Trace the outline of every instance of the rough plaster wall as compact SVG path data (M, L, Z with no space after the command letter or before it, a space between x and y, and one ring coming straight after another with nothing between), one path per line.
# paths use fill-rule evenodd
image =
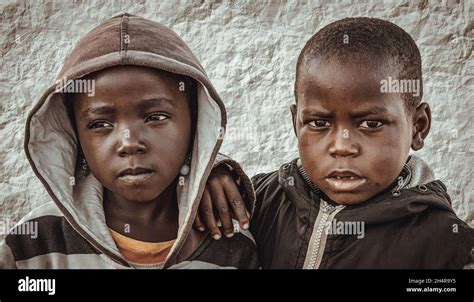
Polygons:
M422 53L425 88L425 101L430 103L433 113L433 126L425 147L419 154L433 166L437 177L447 184L457 214L473 226L473 154L471 117L473 110L473 62L472 58L473 38L472 3L468 1L348 1L327 4L316 1L167 1L60 1L46 2L36 1L0 1L1 20L0 127L1 146L0 151L0 214L16 221L32 208L50 199L33 173L23 152L24 125L28 112L47 86L51 84L60 68L65 57L79 39L100 22L122 12L127 12L155 20L171 27L187 42L201 61L226 104L228 112L228 132L222 150L242 163L249 175L275 170L283 163L297 156L296 142L291 125L289 107L293 100L293 86L297 56L309 37L324 25L341 18L351 16L367 16L387 19L401 26L414 37Z

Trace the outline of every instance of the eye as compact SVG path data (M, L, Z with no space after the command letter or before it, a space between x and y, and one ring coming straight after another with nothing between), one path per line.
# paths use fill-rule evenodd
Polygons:
M310 121L308 124L313 127L317 128L328 127L331 125L329 121L320 119L318 119L316 120Z
M360 125L360 127L365 128L371 129L375 129L381 127L384 123L382 121L366 120L368 121L363 121Z
M169 116L165 114L159 113L161 114L152 114L147 117L145 121L145 122L152 121L162 121L169 118Z
M111 127L113 126L109 123L105 121L97 121L90 124L89 124L88 128L91 129L106 128Z

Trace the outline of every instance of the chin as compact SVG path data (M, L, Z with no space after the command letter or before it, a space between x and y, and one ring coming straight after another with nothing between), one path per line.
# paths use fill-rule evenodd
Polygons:
M344 193L338 193L326 194L332 201L340 205L353 205L362 203L368 200L369 199L364 196L360 196L360 194L350 193L342 192Z
M141 189L133 190L135 189L130 189L125 192L121 192L117 194L122 197L124 199L132 202L143 203L149 202L155 200L159 197L162 192L156 192L156 190L150 191L145 191Z

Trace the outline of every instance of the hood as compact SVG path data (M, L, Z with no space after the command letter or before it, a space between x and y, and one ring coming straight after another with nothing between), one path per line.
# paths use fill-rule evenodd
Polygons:
M421 213L429 208L434 207L443 210L454 212L451 205L451 201L444 184L440 180L435 180L434 174L428 164L419 157L411 155L408 160L397 179L388 190L380 193L369 200L359 204L344 206L344 209L337 216L337 220L363 221L367 224L378 224L400 219ZM279 172L279 182L292 200L304 198L309 202L317 202L319 205L319 198L327 199L317 186L310 180L301 164L300 160L295 160L291 163L282 167ZM296 178L293 186L284 185L288 178L295 173L299 175L299 182ZM328 202L332 204L337 205L331 201Z
M222 134L226 126L226 111L223 103L196 57L180 37L170 29L158 23L128 14L123 14L107 20L96 27L82 38L67 58L55 81L39 99L27 118L25 133L24 150L34 172L72 227L96 248L117 262L126 266L130 266L121 255L107 228L103 208L103 185L91 174L84 177L77 167L78 140L63 102L64 96L59 83L64 83L108 67L119 65L134 65L151 67L190 77L196 80L198 99L197 127L193 144L191 168L184 185L178 194L179 222L178 235L164 266L168 267L176 261L177 256L191 231L198 205L215 158L222 142Z

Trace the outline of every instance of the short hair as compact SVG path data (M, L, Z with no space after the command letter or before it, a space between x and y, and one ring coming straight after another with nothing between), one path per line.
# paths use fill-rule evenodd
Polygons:
M358 17L356 18L347 18L331 23L320 30L310 38L299 55L296 68L295 97L297 100L297 93L298 85L301 80L301 69L312 60L317 59L323 60L335 58L347 60L358 56L381 59L391 62L391 68L396 68L398 79L402 79L419 80L420 93L417 97L410 93L406 92L401 94L402 99L405 103L408 112L414 111L421 101L423 91L421 61L421 56L418 48L415 42L410 35L398 26L388 21L375 18Z

